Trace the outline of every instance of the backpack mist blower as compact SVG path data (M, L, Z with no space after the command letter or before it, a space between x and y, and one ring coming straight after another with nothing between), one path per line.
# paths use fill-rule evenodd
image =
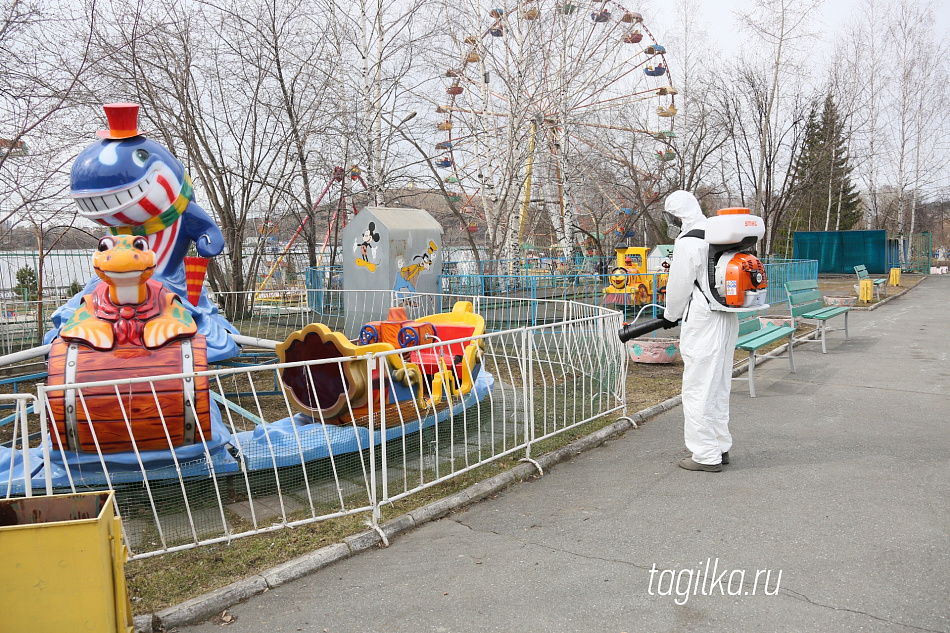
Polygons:
M711 310L735 312L767 308L767 276L764 265L755 255L755 247L759 238L764 235L764 221L745 208L729 208L719 210L717 216L707 219L706 230L694 230L682 235L679 239L693 238L705 240L708 244L707 277L696 282L707 301ZM661 318L627 325L619 331L618 336L623 343L661 328L672 328L678 324Z

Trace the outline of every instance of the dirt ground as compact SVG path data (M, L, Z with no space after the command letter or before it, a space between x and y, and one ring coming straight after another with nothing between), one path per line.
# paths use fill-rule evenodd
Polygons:
M819 289L824 296L850 296L857 297L858 293L854 287L858 282L856 275L828 275L819 277L818 281ZM891 287L886 283L881 292L881 300L913 287L925 279L926 275L905 273L901 275L899 287ZM879 303L876 296L868 303L856 302L855 308L867 307ZM871 276L875 278L886 278L886 276Z

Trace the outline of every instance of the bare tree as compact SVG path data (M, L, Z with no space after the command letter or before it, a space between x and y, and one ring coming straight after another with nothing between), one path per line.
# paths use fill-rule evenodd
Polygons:
M280 108L270 107L277 92L263 68L267 51L258 49L239 56L226 40L234 27L225 14L208 11L208 5L196 5L185 11L173 0L165 4L153 4L147 9L115 3L110 7L116 19L100 21L95 45L110 59L106 71L112 81L111 89L144 105L143 114L156 137L180 157L195 177L196 191L206 197L198 201L216 217L225 239L225 257L213 259L209 267L209 279L216 292L238 291L236 304L227 306L233 317L245 309L242 292L254 282L247 274L256 270L261 253L259 247L245 263L243 243L253 217L268 221L289 203L282 180L288 172L292 156L286 149L293 146L278 115ZM111 99L115 93L97 93L99 100ZM247 63L247 55L257 55L258 64Z
M294 203L295 214L307 246L309 266L317 266L316 192L332 177L333 165L327 164L320 150L321 134L333 118L334 99L332 79L338 59L327 43L326 28L313 17L322 14L325 7L309 2L286 3L275 0L262 0L251 4L244 2L215 4L209 1L208 6L221 17L226 33L222 43L236 60L255 68L262 80L261 89L254 98L271 121L277 122L288 141L289 158L278 184Z
M805 45L815 37L809 29L810 20L822 0L754 0L752 10L739 15L743 24L752 35L755 43L768 51L768 74L758 74L759 92L757 114L760 119L756 161L753 209L763 213L769 223L765 199L769 191L776 188L775 178L787 178L787 169L784 176L776 168L780 162L779 155L783 147L781 140L788 128L783 121L783 87L787 91L795 82L798 65ZM766 251L771 247L767 236Z
M672 42L679 52L680 68L678 75L683 78L677 82L679 111L676 118L676 140L672 143L677 153L676 169L668 172L674 179L671 188L696 191L704 187L722 192L724 184L721 180L723 153L728 147L729 71L719 63L720 56L709 54L716 49L706 30L701 7L696 0L680 0L676 5L678 38Z
M77 95L83 82L96 60L89 50L90 32L81 8L47 6L38 1L6 0L0 4L0 144L0 173L9 160L28 153L31 144L37 144L40 135L51 131L57 122L79 114L75 110Z
M37 255L37 333L41 338L44 327L44 263L47 255L76 221L76 208L64 195L68 187L69 167L80 143L76 130L87 118L81 101L83 83L97 62L90 48L91 30L80 7L48 5L38 1L8 0L0 5L0 203L3 209L0 226L8 227L29 226L36 241Z
M773 102L771 117L769 111L771 89L762 72L746 67L739 69L733 83L733 94L728 112L730 116L729 129L741 205L757 209L765 220L766 232L763 249L767 253L772 253L774 240L785 217L792 211L795 197L803 183L796 179L795 159L800 152L806 126L808 102L800 96L782 103L779 109Z
M343 56L351 68L359 69L359 82L354 82L349 74L341 73L341 89L349 95L352 106L344 114L356 119L349 124L355 134L347 137L348 146L366 168L365 173L373 204L385 205L385 192L400 178L399 167L407 161L408 147L397 140L402 138L385 120L392 122L397 119L396 113L414 105L405 101L419 80L414 70L421 53L438 31L432 28L437 7L429 0L411 0L401 3L388 3L381 0L361 0L356 4L336 3L333 10L340 36L348 43Z
M948 103L947 70L948 41L936 41L932 28L934 7L931 2L919 3L902 0L897 7L895 20L891 26L900 69L899 84L895 100L898 138L899 138L897 186L899 195L898 202L897 231L911 234L915 233L918 207L925 192L947 167L950 156L943 150L947 141L947 125L950 118L946 108Z
M853 72L853 76L861 78L855 87L852 107L854 120L851 145L856 167L863 183L865 208L865 226L869 229L882 227L884 203L882 195L882 164L889 161L890 151L888 135L881 132L888 127L883 116L885 100L885 87L889 84L892 67L886 35L889 17L889 11L885 0L859 0L856 10L856 19L851 25L846 37L842 38L845 44L840 59Z

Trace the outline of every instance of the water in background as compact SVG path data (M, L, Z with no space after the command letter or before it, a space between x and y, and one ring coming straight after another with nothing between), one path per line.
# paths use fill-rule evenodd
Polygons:
M91 249L78 249L74 250L53 251L44 258L44 294L65 294L73 281L83 286L94 274L92 266ZM17 286L17 271L26 267L36 271L40 262L37 251L0 251L0 298L11 299L16 298L11 291Z

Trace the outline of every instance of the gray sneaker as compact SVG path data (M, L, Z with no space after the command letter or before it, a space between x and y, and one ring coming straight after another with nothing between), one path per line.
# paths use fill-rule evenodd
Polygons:
M729 453L730 452L726 451L722 453L721 465L727 465L730 463L729 454Z
M701 464L696 462L690 457L685 457L678 464L681 468L692 471L717 472L721 472L722 468L721 464Z

